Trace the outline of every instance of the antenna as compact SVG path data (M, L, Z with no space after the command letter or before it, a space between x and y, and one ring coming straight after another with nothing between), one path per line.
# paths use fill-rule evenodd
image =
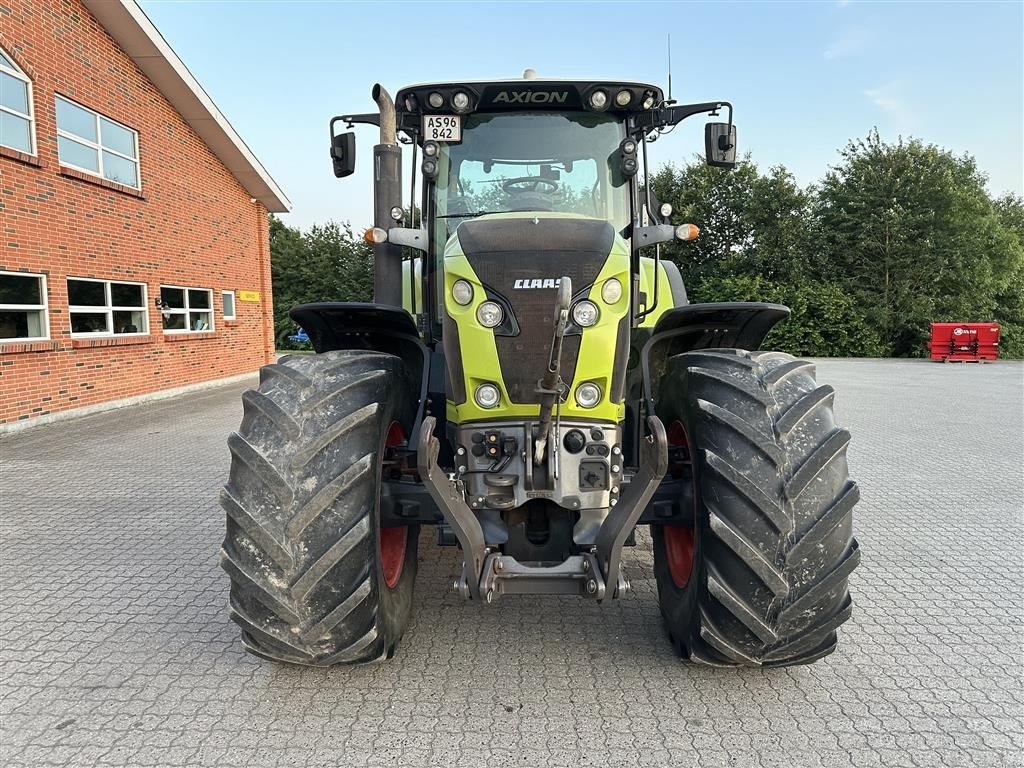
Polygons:
M667 36L668 71L668 101L672 102L672 71L671 48L671 36L670 32Z

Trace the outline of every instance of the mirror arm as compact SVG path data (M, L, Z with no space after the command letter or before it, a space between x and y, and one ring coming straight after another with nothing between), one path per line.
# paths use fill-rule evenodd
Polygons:
M357 124L371 125L379 127L380 116L378 112L371 113L335 116L331 121L332 133L335 122L344 122L347 128L351 128ZM416 115L400 111L397 116L397 130L406 134L415 141L417 140L418 126Z
M726 135L732 137L733 119L733 112L732 105L726 101L722 104L728 108L728 115L727 124L728 126ZM734 145L730 145L724 149L729 150L734 149Z
M333 117L330 122L332 136L334 132L334 127L337 122L345 122L347 128L351 128L356 124L374 125L379 127L380 117L379 112L374 113L347 115L341 115Z
M330 121L329 126L329 130L332 147L333 145L334 139L337 134L335 127L338 122L346 119L342 116L334 116Z
M688 104L657 108L637 115L635 121L637 129L647 131L676 125L691 116L704 113L714 116L724 107L728 110L728 124L732 125L733 116L731 103L726 101L718 101L693 104Z

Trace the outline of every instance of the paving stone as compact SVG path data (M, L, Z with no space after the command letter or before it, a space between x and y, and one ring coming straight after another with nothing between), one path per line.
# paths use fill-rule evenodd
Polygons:
M676 658L660 624L648 533L624 556L633 591L622 600L604 605L564 598L503 598L490 607L466 603L449 589L459 553L435 547L433 530L423 532L414 616L395 658L380 666L315 670L275 665L246 654L226 611L228 579L216 564L224 519L215 499L229 467L225 438L240 423L240 389L237 385L31 429L0 440L0 766L579 766L1009 766L1020 765L1024 734L1021 574L1024 492L1024 365L944 365L921 361L818 361L819 379L836 386L838 419L853 432L849 463L863 493L854 521L864 560L852 579L855 615L842 629L838 652L813 666L783 670L716 670L685 664Z

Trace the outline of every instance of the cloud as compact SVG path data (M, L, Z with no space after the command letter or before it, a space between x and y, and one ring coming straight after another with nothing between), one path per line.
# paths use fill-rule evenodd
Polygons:
M915 119L913 112L906 102L902 94L903 89L901 83L897 81L891 81L874 88L867 89L862 92L877 108L891 117L896 128L902 131L909 131L914 127Z
M868 97L878 108L884 111L892 113L898 113L904 110L905 106L898 94L899 88L898 83L894 82L890 82L873 89L868 89L864 91L864 95Z
M823 53L824 58L831 60L837 59L857 53L865 48L867 41L867 37L862 30L856 29L847 31L827 47Z

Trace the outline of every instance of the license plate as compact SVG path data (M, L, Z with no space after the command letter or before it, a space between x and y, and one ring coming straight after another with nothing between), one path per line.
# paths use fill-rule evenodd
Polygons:
M461 142L461 115L423 115L423 140L430 140L438 142Z

